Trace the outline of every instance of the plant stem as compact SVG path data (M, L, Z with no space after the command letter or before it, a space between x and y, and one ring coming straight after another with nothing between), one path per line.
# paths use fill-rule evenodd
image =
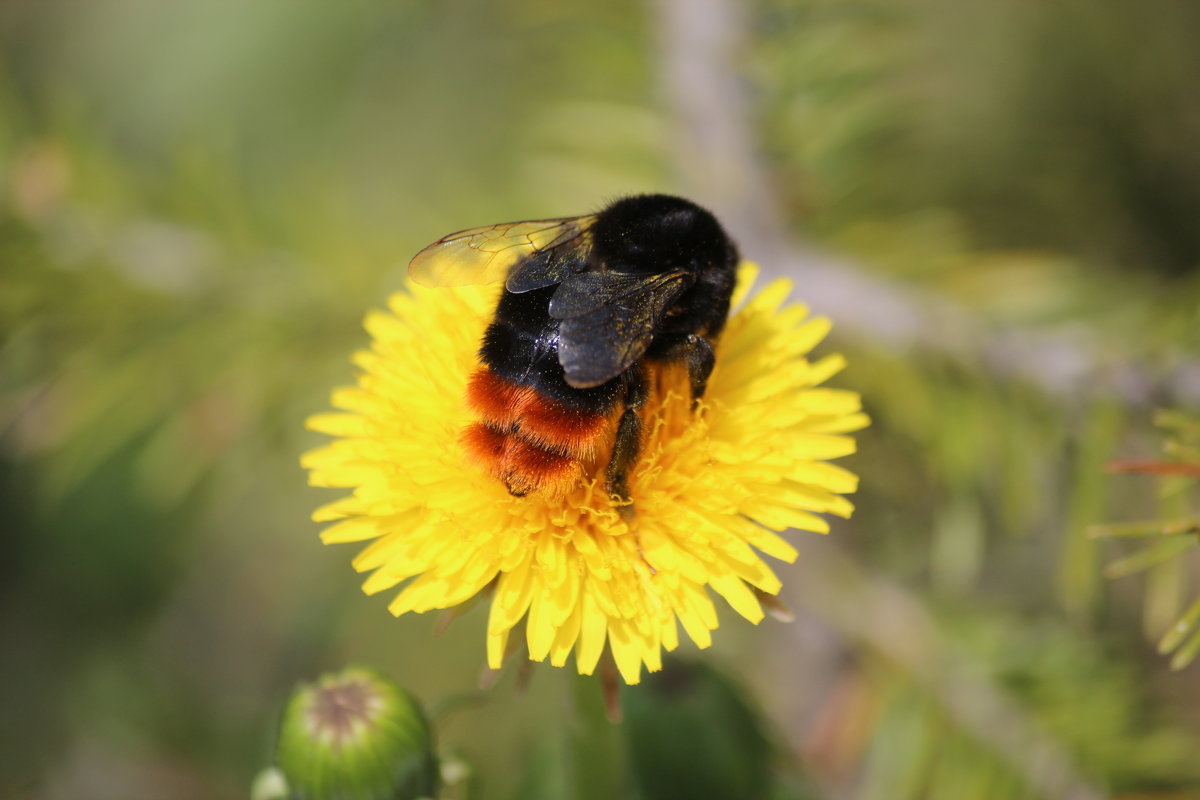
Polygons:
M576 800L616 800L623 796L620 791L623 783L624 768L619 739L619 727L608 720L600 678L593 676L571 676L572 703L569 732L570 779Z

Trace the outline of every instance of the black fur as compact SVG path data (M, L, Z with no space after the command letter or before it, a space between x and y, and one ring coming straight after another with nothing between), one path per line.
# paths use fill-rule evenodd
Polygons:
M530 259L553 259L580 265L560 280L564 289L581 273L615 274L613 280L650 288L656 277L674 275L666 288L651 288L613 301L590 313L602 322L609 318L625 323L631 314L635 324L617 329L571 324L584 318L579 315L568 323L568 331L586 331L587 341L571 341L577 352L608 354L611 348L635 344L629 351L642 353L627 368L596 386L571 386L558 357L565 321L551 317L548 309L559 283L517 293L505 289L479 351L482 360L492 372L513 383L530 387L543 396L583 412L607 413L628 402L629 392L644 380L643 362L687 362L695 400L702 394L712 365L712 349L728 314L738 258L737 249L712 214L685 199L664 195L641 195L618 200L599 212L587 235L561 245L558 252L535 253ZM617 442L624 460L632 465L637 441ZM609 475L610 487L624 494L624 467L618 476ZM658 303L646 301L653 291L660 291ZM600 368L599 380L612 374ZM590 274L587 285L595 285L596 277ZM636 438L637 425L627 426Z
M618 200L600 213L591 230L593 239L592 263L614 272L657 274L673 268L681 268L696 276L696 282L677 300L673 309L659 325L651 351L663 354L681 338L693 332L714 339L724 327L734 284L739 252L711 213L684 199L666 195L641 195Z
M612 409L623 392L620 379L614 379L600 386L584 389L573 388L566 382L564 372L558 360L559 332L561 321L549 317L547 310L550 299L556 287L551 286L520 294L505 291L500 300L492 322L486 330L480 350L481 361L496 375L514 384L532 387L540 394L568 406L583 411L606 412Z

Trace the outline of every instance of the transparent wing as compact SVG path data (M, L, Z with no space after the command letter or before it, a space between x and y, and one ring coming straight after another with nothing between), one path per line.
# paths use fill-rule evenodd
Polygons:
M513 267L535 253L559 247L576 239L593 223L595 214L577 217L505 223L468 229L447 235L424 248L409 263L409 276L416 284L432 287L449 287L493 283L505 279Z

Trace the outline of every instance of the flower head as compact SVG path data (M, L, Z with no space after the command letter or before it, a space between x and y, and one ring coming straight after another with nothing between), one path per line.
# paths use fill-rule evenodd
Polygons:
M586 475L564 496L512 496L501 481L483 471L464 451L459 434L473 419L464 399L468 379L477 366L476 350L494 304L496 288L420 289L391 297L389 312L372 312L365 321L373 346L353 356L361 372L356 386L335 391L332 404L341 411L310 417L309 427L339 438L303 458L313 485L353 489L353 494L317 510L315 521L336 523L321 534L326 543L371 541L352 562L357 570L370 573L363 586L368 595L401 587L389 607L394 614L452 608L490 590L487 651L490 666L500 668L513 631L522 621L530 659L564 665L573 649L579 673L591 674L607 645L625 682L638 683L641 667L660 670L662 650L678 646L680 626L699 647L708 647L718 622L712 591L752 623L763 619L759 596L778 594L781 584L761 555L792 562L798 551L778 533L791 529L827 532L823 513L849 517L853 507L842 495L856 490L856 476L825 461L854 452L854 440L846 435L868 424L856 392L819 387L845 364L837 354L810 361L806 356L830 329L827 320L809 317L803 305L783 305L791 284L778 279L733 313L719 341L716 365L703 400L693 413L684 372L658 380L644 409L641 450L628 484L637 515L621 515L604 489L604 475ZM744 265L735 308L753 283L755 268Z

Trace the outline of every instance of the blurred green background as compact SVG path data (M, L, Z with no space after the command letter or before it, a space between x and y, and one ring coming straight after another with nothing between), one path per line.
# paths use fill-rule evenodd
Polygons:
M861 390L875 422L848 465L863 476L857 515L828 538L802 537L800 564L779 569L798 620L752 628L726 613L710 659L749 690L777 746L779 766L818 798L1200 797L1200 666L1173 672L1154 644L1196 594L1196 561L1166 558L1143 576L1107 582L1102 567L1131 548L1088 536L1093 523L1197 516L1190 484L1103 472L1109 458L1158 458L1155 408L1195 409L1200 287L1200 6L1170 1L806 0L613 2L372 0L2 0L0 14L0 796L23 798L240 798L271 754L274 720L292 684L348 662L372 664L415 692L432 711L440 742L471 764L476 797L553 797L567 675L540 667L522 695L509 675L488 695L472 694L482 662L484 615L477 610L434 639L432 618L391 619L384 600L362 598L347 549L323 549L307 513L332 496L306 486L297 455L321 441L302 426L353 373L347 356L366 341L359 320L402 284L408 256L443 233L474 224L588 212L610 198L643 190L681 191L726 212L747 256L765 259L780 251L755 233L762 209L807 252L830 253L883 304L838 303L833 342L852 363L838 383ZM750 154L770 190L745 201L739 179L680 142L708 130L686 115L686 92L706 93L750 135ZM686 26L714 19L734 40L723 85L689 84L671 64L709 57ZM824 283L805 285L804 257L763 266L793 275L821 312ZM932 329L932 308L951 308L958 328ZM885 336L900 315L913 336Z

